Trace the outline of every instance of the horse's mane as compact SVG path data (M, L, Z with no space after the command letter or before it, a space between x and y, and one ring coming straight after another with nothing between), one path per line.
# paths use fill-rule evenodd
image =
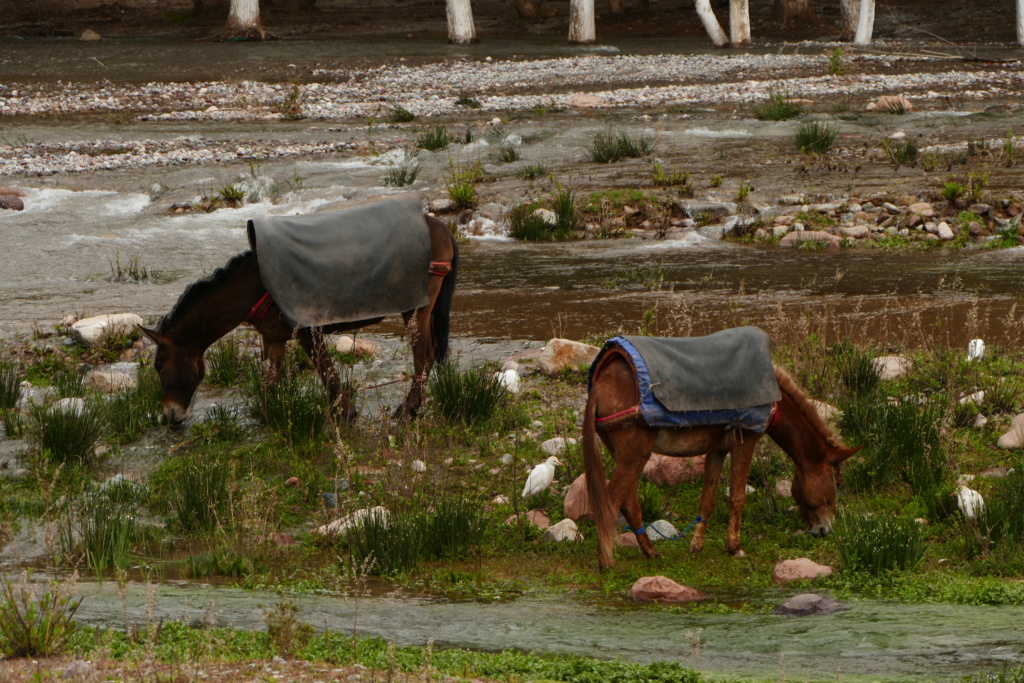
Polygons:
M774 366L775 375L781 391L792 400L806 420L817 430L830 446L837 448L845 447L842 441L820 415L813 402L798 386L785 369L778 366Z
M194 282L185 289L171 310L161 318L156 327L156 331L162 333L168 333L197 302L205 297L218 286L231 274L252 254L252 249L233 256L224 266L218 268L208 276Z

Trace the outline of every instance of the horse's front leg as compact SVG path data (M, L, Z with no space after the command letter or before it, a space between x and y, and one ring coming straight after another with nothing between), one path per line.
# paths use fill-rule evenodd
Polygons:
M322 330L310 328L305 328L298 331L297 338L311 360L328 392L332 405L338 405L345 419L350 423L354 422L357 416L357 412L352 403L350 391L344 391L327 346Z
M403 405L397 408L394 414L395 419L412 418L416 416L423 401L423 392L434 358L433 340L430 331L430 310L427 306L414 311L403 313L403 317L408 333L413 354L414 373L409 391Z
M717 485L721 475L727 451L722 450L710 452L706 454L702 488L699 507L699 514L702 519L694 528L694 533L690 547L691 552L699 552L703 550L706 531L708 522L714 510Z
M751 432L742 431L742 439L734 441L731 453L730 502L730 516L726 539L726 550L736 558L746 556L741 547L741 537L742 521L746 498L746 489L749 472L756 444L760 436Z

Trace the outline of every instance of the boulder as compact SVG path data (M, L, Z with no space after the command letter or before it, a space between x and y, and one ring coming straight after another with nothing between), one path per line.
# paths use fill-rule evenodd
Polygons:
M561 542L583 540L583 537L573 520L567 518L547 528L544 533L543 539L547 542Z
M636 535L630 532L625 532L616 537L615 544L621 547L639 547L639 544L637 540Z
M1002 448L1007 449L1016 449L1024 446L1024 412L1014 417L1011 423L1011 428L998 439L997 445Z
M659 575L651 577L642 577L636 581L630 590L631 596L636 600L643 602L654 602L662 604L681 604L706 599L709 595L696 589L681 585L665 576Z
M333 521L326 525L314 529L311 533L320 535L331 536L336 536L341 535L357 525L365 518L370 515L386 520L391 516L386 508L382 506L377 506L373 508L367 508L361 509Z
M23 197L27 196L27 193L20 189L12 187L0 187L0 197L9 196L19 197Z
M571 484L566 493L563 505L563 512L566 518L578 521L591 518L591 511L589 501L589 495L585 479L585 474L581 474Z
M773 570L772 579L777 585L785 585L788 581L801 580L813 580L821 576L830 576L834 570L829 566L816 563L807 558L798 558L791 560L786 560L778 563Z
M546 530L551 527L550 519L545 511L540 509L535 509L519 515L512 515L504 520L505 526L511 526L516 523L519 518L523 518L529 523L535 526L540 530Z
M775 491L778 496L784 498L792 497L792 481L788 479L777 479L775 483Z
M911 213L926 218L931 218L937 214L930 202L920 202L910 205L908 208Z
M426 472L427 468L426 464L423 460L417 459L410 462L410 470L415 473L421 473Z
M79 39L84 42L98 42L102 40L102 36L97 32L91 29L87 29L83 31Z
M955 234L949 225L944 221L938 224L936 233L939 239L946 241L954 240Z
M363 339L355 339L348 335L343 335L335 342L335 348L339 353L346 354L350 354L362 357L372 357L380 355L383 351L382 347L371 341Z
M542 371L549 376L557 376L565 369L591 363L600 351L597 347L565 339L554 338L547 343L538 356L538 363Z
M672 486L680 483L701 479L703 475L706 455L687 458L667 456L656 453L652 453L641 474L655 484Z
M105 393L112 393L125 390L133 389L138 386L138 363L116 363L95 368L86 375L84 381L85 387Z
M440 214L448 213L454 211L457 207L456 203L451 198L440 198L429 201L429 210L431 213Z
M904 95L883 95L875 103L875 109L882 112L897 113L901 111L906 112L914 111L914 106Z
M573 445L577 444L576 438L554 437L543 442L539 446L540 450L549 456L556 456L565 451L568 445Z
M819 614L831 614L848 609L847 605L829 598L815 594L800 594L772 610L772 614L794 616L805 616Z
M142 325L143 321L141 317L135 314L127 313L109 314L81 319L71 326L72 334L84 344L92 348L100 346L110 338L116 336L133 334L137 326Z
M888 355L873 359L873 365L879 379L887 381L899 378L907 374L910 370L912 366L912 361L905 357L898 355Z
M799 247L803 242L814 241L819 242L829 247L833 247L838 248L841 241L839 237L823 231L809 230L798 231L794 230L782 238L779 243L779 246L786 247Z
M20 211L24 209L24 204L21 198L13 195L0 195L0 209L4 209Z
M856 226L840 227L839 232L842 236L853 239L862 239L868 237L871 231L869 227L865 225L854 225Z
M576 93L567 100L566 105L572 107L585 108L606 106L607 102L602 98L594 95L582 93Z

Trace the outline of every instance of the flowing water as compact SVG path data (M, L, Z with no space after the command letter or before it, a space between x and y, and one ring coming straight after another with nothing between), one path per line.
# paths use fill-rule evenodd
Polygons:
M697 614L680 610L643 608L631 603L597 604L568 595L557 599L526 598L494 604L429 600L409 596L349 598L326 596L297 596L290 598L299 608L300 618L318 629L382 637L399 645L425 645L431 637L437 646L496 651L508 649L584 655L644 662L674 660L720 676L773 678L782 674L799 681L909 681L946 680L964 674L1024 665L1024 607L988 607L902 604L864 600L853 601L849 610L835 615L798 618L749 613ZM82 623L107 627L123 623L126 610L129 623L175 619L193 623L261 629L263 612L273 604L266 594L191 585L153 587L130 584L123 604L115 583L82 585L85 597L76 618ZM784 596L761 596L765 604L783 602Z

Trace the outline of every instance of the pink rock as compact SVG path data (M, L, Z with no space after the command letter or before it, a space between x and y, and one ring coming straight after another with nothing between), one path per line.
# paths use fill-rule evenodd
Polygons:
M0 196L0 209L7 209L19 211L24 210L24 204L21 198L13 195L7 195L5 196Z
M285 547L293 545L296 543L294 539L290 534L274 532L267 536L268 540L280 547Z
M548 341L538 358L538 363L542 371L549 376L557 376L565 369L592 363L599 351L597 347L565 339L554 338Z
M675 604L691 602L706 599L708 595L695 589L681 585L666 577L660 575L652 577L642 577L633 585L630 591L633 598L643 602L656 602L664 604Z
M622 547L640 547L635 534L627 532L619 535L616 539L616 544Z
M688 458L674 457L653 453L643 469L643 476L652 482L661 485L674 485L684 482L701 479L703 475L706 456L702 455Z
M584 519L589 519L591 514L589 499L585 478L585 474L580 474L573 482L570 486L565 496L563 510L565 516L575 522Z
M914 105L903 95L886 95L880 97L876 102L876 110L884 112L897 112L901 111L909 112L915 109Z
M527 520L531 522L541 530L545 530L551 525L550 520L546 512L540 509L535 509L527 512L526 515Z
M567 106L584 108L605 106L607 103L603 98L593 95L581 93L575 93L567 102Z
M821 576L827 576L833 574L833 569L829 566L816 563L807 558L799 558L791 560L782 561L775 566L772 577L774 582L779 585L785 585L788 581L801 580L812 580Z
M28 195L22 190L17 188L11 187L0 187L0 196L5 196L24 197Z
M285 485L292 487L297 487L300 485L300 481L298 477L292 476L286 480Z

